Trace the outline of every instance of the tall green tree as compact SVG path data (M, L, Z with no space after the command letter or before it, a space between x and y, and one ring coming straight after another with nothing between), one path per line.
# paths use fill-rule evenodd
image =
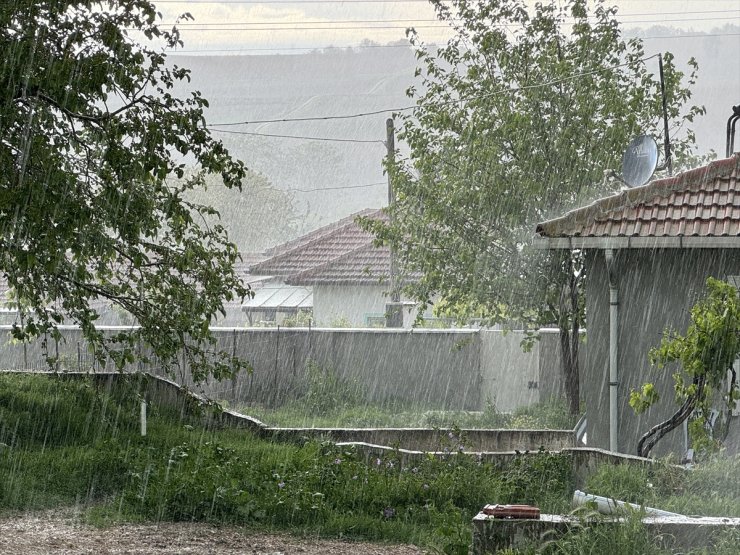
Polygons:
M605 170L619 170L622 154L631 137L639 133L661 134L661 102L657 55L646 55L641 40L624 40L612 8L599 1L592 10L586 0L537 3L532 7L519 0L431 0L438 18L454 29L454 36L442 47L427 45L417 31L410 30L410 40L418 55L420 84L407 92L417 102L414 110L401 115L399 138L409 151L388 165L396 195L389 209L391 223L365 223L396 250L402 268L422 273L422 278L406 290L423 304L441 298L448 313L480 317L490 323L516 321L531 329L554 324L560 328L564 377L571 410L579 411L578 334L584 316L579 291L583 276L579 254L538 252L531 247L535 224L589 199L617 189L618 181L605 179ZM700 107L687 107L697 68L692 59L689 80L675 68L671 54L664 54L667 107L673 133L673 151L678 159L689 154L695 137L685 125L704 110Z
M238 187L246 171L206 129L203 111L208 104L197 91L182 99L171 93L176 82L189 79L187 69L166 63L166 51L182 44L177 29L163 30L157 25L161 17L148 0L11 0L0 4L0 267L20 304L28 309L22 324L13 327L16 339L59 337L57 326L63 322L76 322L101 358L111 357L119 367L133 361L139 344L147 345L166 368L177 362L183 352L197 380L209 374L222 377L246 365L215 349L208 323L223 310L224 301L249 294L232 268L239 255L220 224L204 225L212 208L185 200L186 191L202 185L207 174L218 174L227 187ZM96 326L98 301L111 302L132 315L141 327L106 337ZM174 186L168 175L183 177L188 165L199 170Z

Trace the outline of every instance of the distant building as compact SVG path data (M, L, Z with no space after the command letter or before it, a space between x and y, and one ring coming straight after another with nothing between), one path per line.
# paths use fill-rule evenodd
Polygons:
M368 209L352 215L267 251L268 258L249 267L249 282L259 280L261 284L254 297L242 305L252 324L262 321L279 323L287 318L295 318L301 311L310 312L316 326L384 327L386 320L386 305L389 301L390 251L388 247L377 247L373 245L374 236L360 228L355 221L358 216L381 219L385 217L381 210ZM409 310L404 310L404 327L410 327L413 318Z

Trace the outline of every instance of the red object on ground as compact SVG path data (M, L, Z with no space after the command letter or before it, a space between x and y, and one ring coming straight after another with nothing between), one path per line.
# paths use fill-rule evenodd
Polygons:
M484 507L482 511L484 514L494 516L495 518L514 519L540 519L540 509L537 507L526 505L491 505L489 504Z

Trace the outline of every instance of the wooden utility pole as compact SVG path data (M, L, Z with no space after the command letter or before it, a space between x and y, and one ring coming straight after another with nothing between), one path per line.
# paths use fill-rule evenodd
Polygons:
M389 266L389 281L391 298L391 302L386 304L386 327L393 328L403 327L403 318L402 307L400 301L400 289L398 281L398 273L394 249L390 245ZM387 118L386 123L387 170L388 182L388 206L391 207L395 199L393 190L392 177L390 169L394 161L395 151L394 122L392 118ZM393 226L393 216L392 211L389 211L390 225Z

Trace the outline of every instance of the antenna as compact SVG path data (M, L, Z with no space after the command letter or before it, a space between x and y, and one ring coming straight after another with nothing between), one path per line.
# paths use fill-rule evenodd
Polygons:
M658 155L658 148L654 139L648 135L639 135L630 142L624 153L623 158L622 177L625 183L631 187L635 187L643 185L649 181L657 167Z

